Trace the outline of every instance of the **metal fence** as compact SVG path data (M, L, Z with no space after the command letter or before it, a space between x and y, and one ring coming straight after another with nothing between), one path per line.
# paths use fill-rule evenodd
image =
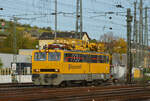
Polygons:
M32 74L31 69L32 68L23 68L23 69L15 71L15 74L18 75L31 75ZM1 68L0 71L0 75L11 75L13 72L14 71L10 68Z

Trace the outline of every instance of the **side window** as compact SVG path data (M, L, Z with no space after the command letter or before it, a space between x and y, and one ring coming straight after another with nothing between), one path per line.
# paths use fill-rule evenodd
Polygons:
M67 62L72 62L72 56L71 58L72 54L70 53L65 53L64 56L64 61Z
M44 52L35 52L34 55L34 60L37 61L45 61L46 59L46 53Z
M100 63L101 63L101 58L99 54L97 57L97 62Z
M84 54L80 54L78 55L79 57L78 56L79 62L84 62L83 58L84 60L83 55Z
M99 55L100 63L104 63L104 56L103 55Z
M82 62L90 62L89 59L90 61L89 56L88 54L82 54L82 58L83 58Z
M74 54L73 56L74 60L72 61L77 62L83 62L83 54Z
M106 56L106 62L109 63L109 56Z
M61 52L52 52L48 53L48 60L51 61L60 61L61 54L59 53Z
M104 63L108 62L107 61L106 56L103 56Z
M85 60L83 59L85 59L83 54L76 54L72 53L74 54L70 53L65 53L64 56L64 61L67 62L84 62Z
M71 58L72 56L72 61L70 62L78 62L79 61L78 56L78 54L72 54Z
M35 53L34 54L34 60L37 61L39 57L37 52Z
M91 62L93 63L97 63L97 55L91 55Z

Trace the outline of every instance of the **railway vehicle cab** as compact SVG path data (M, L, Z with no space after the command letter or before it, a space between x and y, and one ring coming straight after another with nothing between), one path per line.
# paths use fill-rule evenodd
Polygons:
M46 85L50 84L51 80L50 82L49 79L46 78L50 78L50 80L56 77L58 76L56 75L60 72L61 60L61 52L59 51L60 52L55 51L51 51L47 50L48 51L42 50L38 51L33 52L32 65L33 69L32 70L32 78L35 84L40 85Z

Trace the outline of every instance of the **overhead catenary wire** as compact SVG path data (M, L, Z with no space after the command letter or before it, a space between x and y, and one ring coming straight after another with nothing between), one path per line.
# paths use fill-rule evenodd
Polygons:
M7 18L9 15L11 16L15 14L16 15L19 17L29 18L30 17L37 17L37 19L31 19L29 20L35 22L30 24L34 24L34 23L38 21L38 22L43 24L44 27L44 22L46 27L49 24L52 28L53 26L54 20L54 16L53 14L55 10L54 9L54 0L31 0L31 2L23 0L4 0L8 3L2 4L0 4L1 5L2 5L8 10L7 15L8 15ZM85 3L83 6L83 17L85 21L83 23L89 22L93 22L88 24L88 25L93 26L95 25L92 23L99 23L95 26L99 25L102 26L112 25L113 30L114 29L118 28L115 26L119 26L124 29L125 28L126 28L124 24L123 25L123 21L125 21L125 19L126 13L125 15L126 8L119 8L119 10L116 6L117 2L113 1L113 0L109 2L100 0L96 0L92 1L93 0L88 0L85 2L92 2L92 5L94 5L89 7L84 5L86 5ZM63 8L59 9L58 7L58 14L62 19L66 18L64 19L68 18L68 22L72 23L73 19L75 19L75 9L76 5L72 2L67 2L60 0L58 0L58 6L62 5L60 6ZM107 14L105 15L105 13L110 13L111 11L111 9L110 10L110 12L107 8L107 10L103 10L96 7L92 7L97 4L102 4L109 8L111 7L113 12L115 10L116 13L112 15L111 14ZM120 1L118 4L120 4L123 6L126 4L131 4L128 2L124 2L126 1L121 0L121 4ZM58 26L66 24L63 20L59 20L58 25ZM113 21L108 20L110 19L105 19L110 16L111 16L113 20ZM4 15L7 13L3 13L4 11L0 13L0 14ZM16 2L14 7L12 4L14 2ZM101 14L102 12L105 16L101 16ZM40 1L40 3L36 3L39 1ZM107 22L107 24L106 24L103 22ZM99 31L98 27L97 30ZM118 12L118 16L117 14ZM102 21L103 23L101 23ZM85 25L84 27L86 27ZM71 29L73 29L72 27ZM61 28L60 30L62 30ZM22 5L23 4L25 5ZM21 9L18 9L19 8ZM71 9L68 9L69 8ZM4 19L4 16L3 17ZM121 20L118 20L119 19Z

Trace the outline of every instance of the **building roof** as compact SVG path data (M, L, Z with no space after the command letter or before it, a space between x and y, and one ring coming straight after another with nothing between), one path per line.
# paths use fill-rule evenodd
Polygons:
M80 39L80 33L77 33L77 34L74 32L57 32L57 37L60 38L75 38ZM55 35L54 33L50 32L43 32L39 38L40 40L53 39L54 39ZM85 32L84 31L81 35L82 38L85 34L86 34L89 39L90 39L87 33Z
M39 32L38 31L33 29L34 30L27 31L29 30L23 31L26 32L32 36L30 37L37 37L38 39L39 35Z

